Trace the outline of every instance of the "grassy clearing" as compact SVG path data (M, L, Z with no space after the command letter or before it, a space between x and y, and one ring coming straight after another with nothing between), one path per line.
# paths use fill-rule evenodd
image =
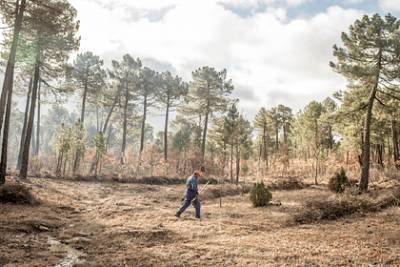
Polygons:
M273 190L273 201L282 204L256 208L252 207L248 194L241 194L241 188L234 185L223 185L222 208L219 204L219 185L209 185L202 195L202 221L195 220L192 206L178 221L173 214L180 204L180 198L185 188L184 184L156 186L141 184L78 182L50 179L31 179L30 188L43 205L34 206L4 204L0 210L0 265L12 264L18 266L55 266L67 257L70 250L79 251L80 266L300 266L358 266L372 264L400 265L400 242L397 242L400 211L398 207L382 208L391 202L384 202L382 192L372 192L368 198L380 203L382 212L376 213L370 212L363 216L351 216L322 223L286 225L306 203L317 199L331 198L332 194L325 186L312 187L301 190ZM56 240L63 245L56 249L48 244L49 240Z

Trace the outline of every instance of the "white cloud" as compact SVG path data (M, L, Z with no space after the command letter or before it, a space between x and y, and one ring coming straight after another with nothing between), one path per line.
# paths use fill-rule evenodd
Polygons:
M300 19L285 21L285 11L281 9L268 9L251 17L242 18L227 10L213 1L197 1L187 0L176 4L161 20L153 22L143 18L135 22L123 21L122 10L107 11L95 5L81 2L76 3L82 22L82 50L90 50L103 55L116 57L120 54L128 52L135 56L155 58L164 62L170 62L178 72L188 80L192 70L203 65L210 65L220 68L226 68L238 87L250 90L249 94L256 97L242 101L242 107L250 114L254 114L257 109L264 105L269 106L284 103L296 109L300 108L313 98L321 99L329 95L335 90L343 88L345 82L329 68L328 63L332 58L332 44L340 42L340 33L348 28L353 21L362 15L358 11L334 7L309 19ZM243 89L239 92L243 96Z
M379 0L378 2L382 9L384 9L386 11L391 12L400 11L400 0Z
M290 6L296 6L304 4L308 2L314 1L312 0L286 0L287 4Z
M284 8L268 7L263 11L246 17L242 17L224 8L219 2L242 4L256 4L261 1L271 2L275 0L159 0L117 0L112 2L104 0L70 0L77 9L81 25L80 34L82 35L81 46L82 51L90 50L106 59L120 59L124 53L130 53L133 57L152 58L175 70L188 81L193 69L207 64L219 69L226 68L238 89L237 96L241 97L241 106L250 119L261 106L269 107L282 103L298 110L313 99L322 99L330 95L335 90L344 88L345 81L328 67L328 63L332 58L332 45L340 42L340 33L346 30L351 23L362 15L360 12L335 6L319 14L309 18L288 20ZM160 10L166 7L170 8L156 20L149 19L145 12L133 19L128 19L131 11L140 10ZM304 1L281 0L297 4Z

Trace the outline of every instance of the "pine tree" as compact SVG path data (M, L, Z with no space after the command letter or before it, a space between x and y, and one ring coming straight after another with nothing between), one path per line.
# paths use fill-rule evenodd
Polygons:
M218 71L211 67L205 66L192 72L192 76L193 80L190 84L189 93L186 99L189 103L193 103L196 108L194 111L199 113L198 114L204 117L204 125L202 134L201 149L201 161L204 162L206 147L207 135L209 120L212 114L226 110L229 103L228 97L231 93L233 89L232 81L227 79L227 74L226 70Z
M259 132L259 138L260 142L259 151L259 157L260 161L262 159L266 167L268 168L268 142L269 138L270 122L267 110L265 108L261 108L258 113L257 113L254 121L254 125L255 129Z
M165 118L163 147L164 155L164 160L167 161L168 159L168 129L170 109L178 106L182 104L182 102L188 91L188 87L187 83L183 82L181 78L177 76L173 77L169 71L168 71L161 74L162 82L160 90L158 94L157 100L165 105Z
M136 106L137 97L137 93L134 91L137 91L140 85L139 78L139 73L142 66L140 59L135 59L128 54L124 55L121 64L117 61L113 60L112 63L112 69L109 73L111 78L117 82L117 90L119 93L118 100L122 109L122 126L123 130L122 134L121 155L120 161L123 165L125 162L125 154L127 145L128 123L128 119L134 112L133 108Z
M371 131L371 123L373 115L374 100L379 99L380 94L387 94L385 86L390 85L392 81L398 77L398 73L394 70L399 62L399 40L397 32L400 26L400 21L391 15L387 15L383 20L378 13L370 17L366 15L360 20L357 20L349 29L349 34L342 32L342 39L344 47L333 46L333 54L338 59L336 63L331 62L330 65L338 72L343 75L352 83L364 88L365 92L368 96L366 106L363 134L362 159L362 168L360 182L360 190L368 190L370 161Z
M27 37L25 46L30 47L34 58L34 72L32 94L25 141L21 163L20 177L26 180L28 171L29 155L35 110L35 104L37 100L38 86L42 72L47 73L63 73L70 52L76 50L79 46L79 40L75 35L79 27L79 23L75 20L77 13L75 9L66 1L62 0L54 0L45 5L39 4L30 9L29 16L25 16L24 23L24 32Z

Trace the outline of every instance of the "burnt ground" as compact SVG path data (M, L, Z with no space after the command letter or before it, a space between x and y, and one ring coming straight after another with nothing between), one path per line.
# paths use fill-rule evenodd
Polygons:
M252 208L247 196L233 186L224 186L224 198L220 209L217 184L207 187L202 200L202 221L194 220L192 207L178 220L174 216L184 189L184 185L155 185L87 182L32 178L26 184L41 204L29 205L0 204L0 266L225 266L385 266L400 266L400 207L392 207L376 213L355 214L336 220L302 225L290 224L292 216L307 202L315 198L328 197L332 194L323 187L310 187L300 190L273 191L274 202L282 204L259 208Z

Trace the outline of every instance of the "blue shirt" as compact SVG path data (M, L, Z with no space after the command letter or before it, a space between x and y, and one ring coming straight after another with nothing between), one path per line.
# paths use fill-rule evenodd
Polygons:
M187 179L186 183L187 189L188 192L195 193L197 194L198 192L198 184L197 177L195 176L191 176Z

